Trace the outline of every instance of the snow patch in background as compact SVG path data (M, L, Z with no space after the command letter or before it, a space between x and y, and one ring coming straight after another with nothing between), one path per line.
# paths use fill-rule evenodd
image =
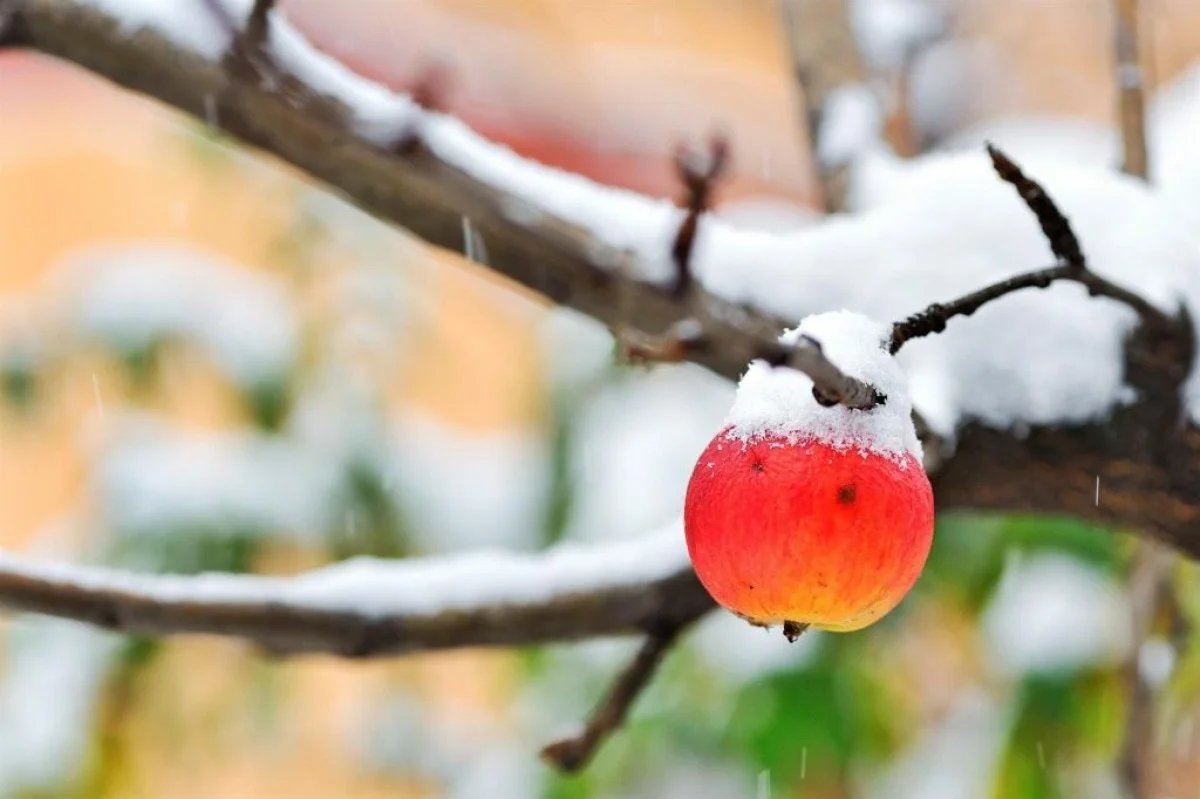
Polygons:
M797 669L809 663L816 657L825 633L814 631L807 632L794 643L789 642L777 627L768 629L755 626L721 609L704 618L689 637L689 641L709 668L723 674L735 684L744 684L770 675L776 672Z
M894 799L898 797L919 797L923 799L986 799L992 796L995 764L1001 753L1011 713L1004 703L979 690L962 693L945 719L932 728L924 731L913 745L881 773L866 780L865 795L871 799Z
M21 617L13 622L7 635L3 668L4 679L0 686L0 796L52 793L79 776L91 748L98 703L108 674L121 647L122 639L83 625L37 617Z
M411 411L401 416L392 427L388 474L404 503L405 512L412 524L412 532L422 552L439 553L483 546L530 550L541 545L549 467L546 441L532 432L503 431L486 433L459 431L433 418Z
M130 416L116 421L109 442L99 451L95 466L98 494L108 523L120 534L138 536L165 536L203 531L218 533L224 530L263 535L311 538L326 529L338 467L320 453L288 439L245 431L194 433L146 418Z
M729 383L693 366L657 367L648 373L635 373L601 390L583 409L575 429L577 435L572 471L576 484L588 487L579 493L568 528L569 538L592 541L632 537L678 518L682 512L684 493L695 461L719 426L731 400Z
M923 46L937 39L945 29L944 13L931 0L852 0L849 5L850 22L864 59L872 69L883 72L900 69L908 58Z
M1119 662L1129 651L1129 605L1122 588L1099 572L1066 555L1039 554L1026 557L1016 557L1008 564L995 594L981 618L981 625L989 655L988 661L1004 674L1016 676L1029 672L1070 670L1087 666Z
M869 150L879 146L884 124L884 116L880 98L869 86L862 84L849 84L836 88L830 93L822 110L817 146L817 156L823 167L829 169L845 166Z
M71 320L83 334L101 340L118 352L145 349L162 340L179 339L205 347L236 383L242 387L282 381L296 358L299 338L298 321L286 289L277 278L232 264L216 256L179 242L133 242L86 249L69 256L53 279L62 283L72 297Z

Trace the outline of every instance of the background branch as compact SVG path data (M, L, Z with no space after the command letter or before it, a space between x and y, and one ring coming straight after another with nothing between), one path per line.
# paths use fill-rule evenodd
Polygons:
M370 657L475 646L519 646L680 628L715 606L690 569L662 562L660 575L641 579L627 574L628 554L598 545L569 554L499 555L489 572L519 571L508 588L488 590L479 584L478 563L452 557L415 559L379 564L373 574L354 572L354 564L332 566L292 578L227 575L174 576L136 575L108 569L51 566L7 554L0 560L0 607L73 620L124 633L152 636L206 634L245 639L274 654L326 653L346 657ZM595 584L572 586L562 573L605 568L596 560L615 555L620 559L611 576ZM666 551L652 541L614 546L641 547L634 562L657 559ZM540 596L530 597L530 587L545 586ZM378 590L362 590L366 580Z

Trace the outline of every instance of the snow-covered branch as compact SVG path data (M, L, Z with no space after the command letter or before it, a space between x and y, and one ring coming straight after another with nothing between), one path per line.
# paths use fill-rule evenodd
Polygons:
M348 657L366 657L461 647L526 645L679 628L714 607L688 567L681 533L677 526L640 541L591 546L565 546L534 555L475 552L469 554L394 561L356 559L293 577L229 575L168 576L134 574L104 568L56 565L10 554L0 556L0 607L70 619L121 632L144 635L209 634L241 638L276 654L325 653Z

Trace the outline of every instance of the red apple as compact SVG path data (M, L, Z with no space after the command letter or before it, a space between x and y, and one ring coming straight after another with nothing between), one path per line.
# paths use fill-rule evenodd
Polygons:
M700 580L719 605L758 625L785 624L785 632L795 632L807 625L834 631L852 631L873 623L894 608L910 590L923 569L932 541L934 514L932 490L922 464L903 373L883 347L887 327L855 314L841 312L808 318L786 337L806 333L822 343L826 355L848 373L867 381L888 396L885 404L868 411L823 407L812 397L810 380L797 371L754 363L740 384L729 425L714 438L697 461L687 492L684 519L689 555Z

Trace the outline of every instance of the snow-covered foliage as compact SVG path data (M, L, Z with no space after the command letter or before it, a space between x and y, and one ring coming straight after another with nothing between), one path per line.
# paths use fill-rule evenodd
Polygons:
M0 684L0 796L15 796L49 792L79 777L78 764L84 763L92 745L92 731L104 682L121 645L120 638L81 625L53 620L29 618L17 622L8 630L5 656L0 667L5 679Z
M85 337L94 338L117 353L147 351L159 344L181 339L204 347L237 384L247 387L281 382L295 359L298 342L297 322L287 294L278 280L234 265L176 242L137 242L80 252L63 264L61 278L74 299L70 322Z
M154 419L135 418L115 422L108 443L96 454L95 489L111 527L123 536L179 535L206 531L311 538L329 525L339 463L301 442L242 430L226 433L182 432Z

